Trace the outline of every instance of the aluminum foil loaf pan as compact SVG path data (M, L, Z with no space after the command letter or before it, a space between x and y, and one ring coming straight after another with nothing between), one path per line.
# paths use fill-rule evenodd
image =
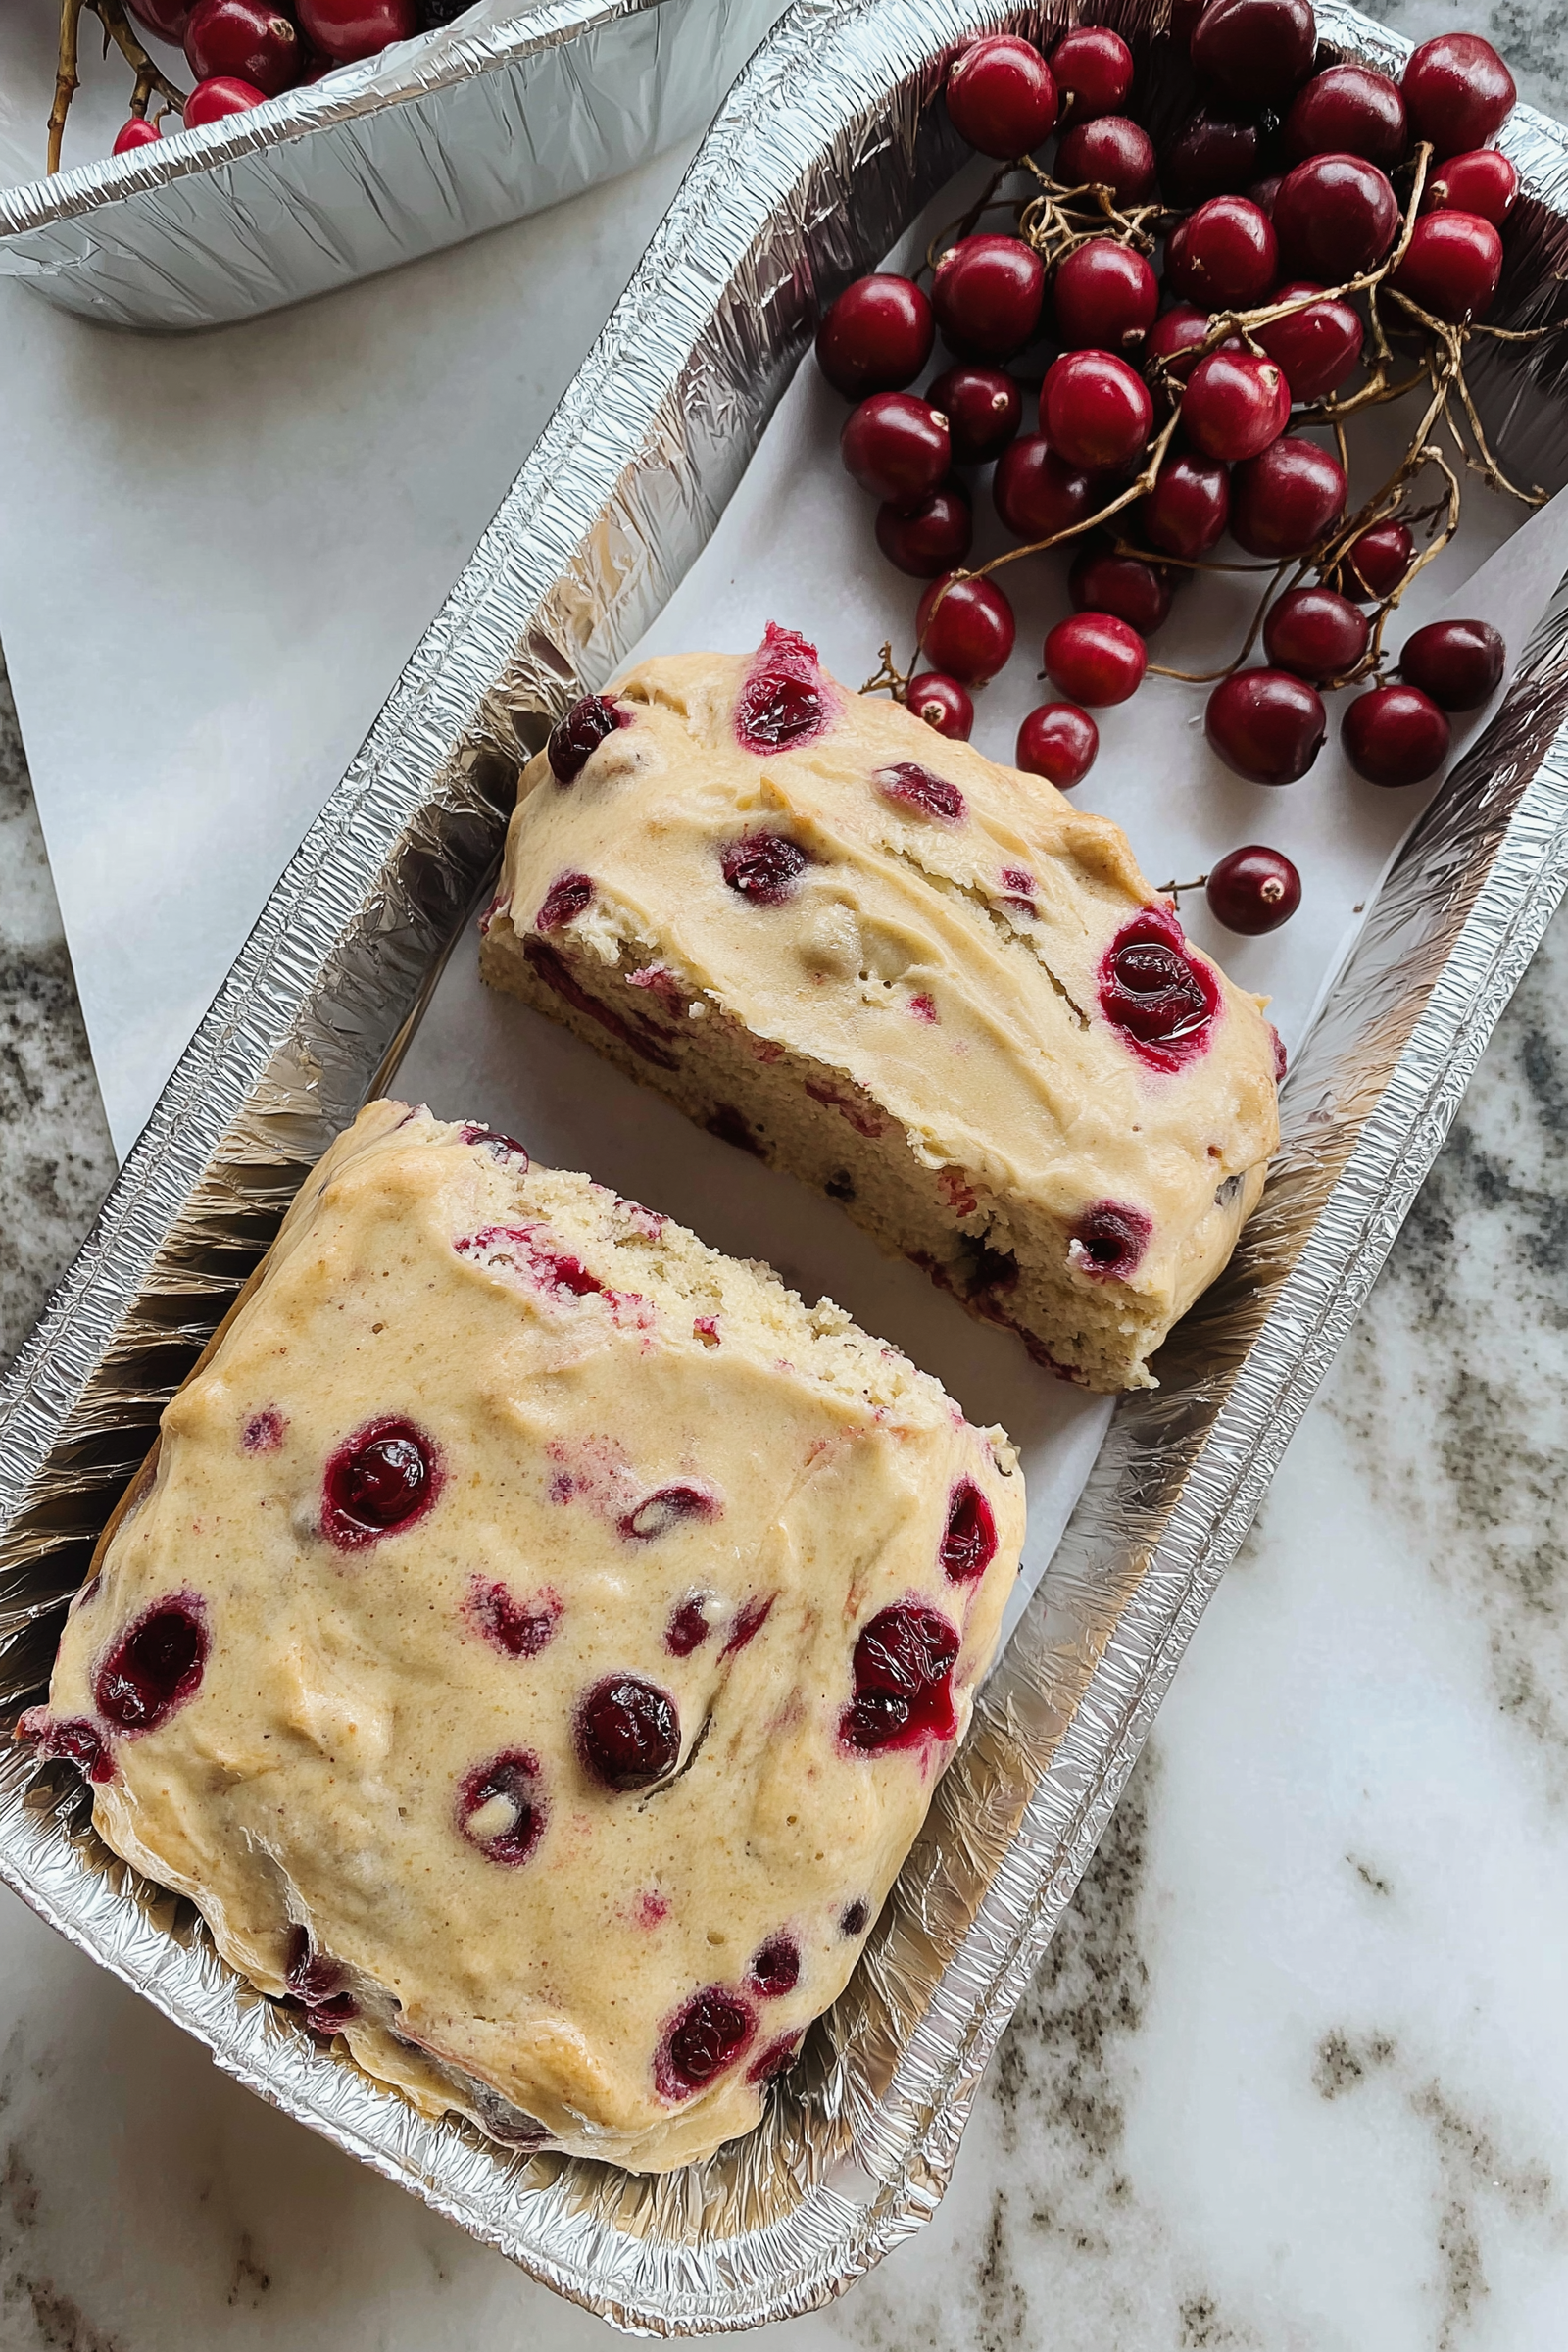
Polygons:
M58 306L105 323L147 329L188 329L234 320L332 290L522 218L621 173L702 128L785 3L781 0L484 0L457 23L203 128L0 193L0 272L19 277Z
M742 2328L806 2310L843 2288L931 2215L948 2180L976 2084L1105 1823L1195 1625L1437 1150L1472 1066L1568 878L1568 603L1559 600L1530 645L1499 715L1447 779L1396 863L1285 1087L1283 1153L1233 1263L1162 1354L1160 1390L1124 1397L1057 1555L1030 1603L846 1994L814 2031L757 2133L662 2180L496 2146L458 2122L426 2123L222 1965L191 1909L139 1880L94 1839L84 1790L16 1747L0 1762L0 1872L37 1911L206 2044L225 2069L565 2293L623 2327L667 2334ZM42 1693L66 1601L167 1400L270 1238L305 1170L396 1069L444 959L489 884L520 763L570 699L607 681L706 544L809 335L818 304L884 252L961 160L939 99L945 63L964 36L1002 24L1046 39L1060 22L1046 10L962 0L804 0L768 40L728 100L632 284L347 774L286 872L0 1399L0 1695L13 1715ZM1521 109L1506 136L1526 180L1499 320L1528 325L1562 301L1568 138ZM1505 462L1546 483L1568 474L1556 344L1502 345L1476 370L1487 420ZM1398 44L1328 0L1319 24L1332 45L1396 68ZM1150 21L1124 6L1117 21L1141 40Z

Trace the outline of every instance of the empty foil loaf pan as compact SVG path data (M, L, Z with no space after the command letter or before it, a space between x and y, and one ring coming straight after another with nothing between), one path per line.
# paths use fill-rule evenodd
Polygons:
M1285 1088L1285 1150L1233 1264L1162 1355L1159 1392L1124 1397L1059 1551L1020 1624L846 1995L814 2032L760 2132L684 2174L650 2180L580 2161L506 2152L458 2123L425 2123L222 1966L189 1908L136 1879L93 1838L83 1791L15 1747L0 1765L0 1872L38 1912L203 2041L225 2069L563 2291L623 2327L667 2334L748 2327L824 2302L930 2217L947 2181L978 2079L1099 1838L1193 1629L1436 1152L1469 1074L1568 877L1568 606L1560 599L1531 644L1501 712L1444 786L1394 868ZM306 1168L396 1068L442 962L489 882L520 762L566 702L609 678L707 541L810 332L817 303L881 255L961 159L938 98L945 62L962 37L1001 24L1045 38L1059 19L972 0L805 0L775 31L730 97L633 282L346 776L287 870L6 1389L0 1410L0 1653L11 1713L40 1695L68 1596L167 1399L270 1238ZM1501 321L1528 324L1560 297L1568 139L1522 111L1506 137L1527 180ZM1550 343L1503 348L1477 369L1489 424L1517 467L1563 479L1568 444ZM1331 44L1387 64L1400 47L1351 11L1325 5L1319 24Z
M20 277L54 304L104 323L146 329L188 329L234 320L326 292L524 217L618 175L702 128L782 8L782 0L487 0L448 29L424 35L239 116L0 194L0 272Z

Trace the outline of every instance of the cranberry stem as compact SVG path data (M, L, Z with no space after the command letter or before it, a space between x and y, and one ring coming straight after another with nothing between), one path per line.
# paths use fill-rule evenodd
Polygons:
M136 74L130 112L144 117L154 92L166 99L173 109L182 110L188 96L164 74L142 45L127 19L122 0L63 0L55 92L47 126L47 175L54 176L61 167L63 137L70 107L79 81L77 70L80 20L84 7L97 17L107 37L113 40Z

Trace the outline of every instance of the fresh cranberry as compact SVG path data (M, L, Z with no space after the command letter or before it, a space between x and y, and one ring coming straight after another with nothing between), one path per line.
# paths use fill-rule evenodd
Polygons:
M1199 72L1219 85L1228 97L1244 105L1273 104L1285 100L1310 70L1316 43L1316 26L1310 0L1209 0L1191 36L1190 55Z
M852 411L840 434L843 465L858 485L879 499L910 504L924 498L942 483L952 464L951 438L946 418L923 400L903 392L875 394Z
M1017 237L980 233L963 238L941 257L933 278L932 303L938 324L951 347L969 358L1004 360L1024 347L1036 332L1044 298L1044 267L1039 254Z
M1490 698L1501 681L1507 653L1500 632L1485 621L1460 619L1431 623L1411 634L1401 649L1398 665L1402 678L1446 711L1465 711L1478 708Z
M534 918L534 931L547 934L565 927L584 912L594 898L595 886L590 876L577 873L568 873L557 877L551 885Z
M1190 209L1219 194L1241 192L1256 179L1265 150L1257 121L1235 116L1200 103L1187 118L1166 148L1159 164L1162 184L1173 203Z
M770 1937L754 1956L749 1972L750 1983L757 1993L769 1998L781 1997L794 1989L800 1975L800 1952L795 1940L785 1933Z
M117 156L132 152L139 147L161 141L161 130L145 117L132 115L118 132L111 152Z
M1424 215L1415 222L1408 244L1392 276L1393 286L1434 317L1455 323L1487 313L1495 295L1501 272L1502 249L1499 232L1488 220L1458 211L1446 210Z
M1219 349L1197 363L1182 397L1181 418L1189 440L1203 456L1225 462L1245 461L1257 455L1282 433L1290 414L1291 389L1277 362L1245 351L1230 353Z
M710 1520L721 1514L722 1504L710 1490L681 1481L657 1490L619 1519L617 1532L626 1540L647 1541L661 1539L688 1520Z
M1164 361L1166 374L1177 383L1185 383L1194 364L1193 354L1206 339L1210 322L1206 313L1190 304L1177 304L1156 318L1146 339L1145 358Z
M1004 666L1015 643L1015 620L1007 598L992 581L979 578L934 582L921 597L915 616L920 650L941 669L970 687L985 684Z
M1274 202L1284 173L1272 173L1250 185L1245 192L1272 222Z
M680 1755L679 1712L669 1695L653 1683L627 1673L606 1677L586 1692L577 1709L574 1727L575 1745L581 1762L604 1786L620 1792L647 1788L667 1775Z
M1130 1279L1142 1260L1152 1233L1152 1220L1143 1212L1125 1204L1100 1202L1086 1211L1075 1226L1069 1255L1079 1271L1095 1279Z
M472 1577L464 1606L466 1615L478 1631L501 1653L513 1659L536 1657L549 1644L564 1612L564 1602L551 1589L545 1588L529 1602L519 1602L502 1582L487 1582L478 1575Z
M93 1689L98 1713L122 1733L134 1734L157 1729L196 1691L202 1680L211 1642L202 1602L186 1592L150 1605L120 1637L95 1670Z
M756 2032L755 2014L742 1997L720 1985L707 1987L689 2000L669 2024L654 2062L655 2084L662 2097L679 2101L704 2087L743 2056Z
M664 1636L666 1651L677 1657L688 1656L706 1642L711 1629L708 1619L704 1600L701 1596L693 1595L678 1603L672 1612Z
M415 1523L431 1508L441 1490L443 1475L433 1443L409 1421L390 1416L366 1425L351 1436L327 1464L323 1487L322 1530L339 1549L360 1549L389 1533Z
M959 1584L981 1577L994 1559L998 1547L995 1521L989 1502L972 1481L962 1480L953 1492L939 1556L948 1581Z
M1342 744L1351 765L1364 780L1383 787L1403 787L1430 780L1446 759L1452 738L1448 719L1431 697L1410 685L1393 684L1373 688L1352 702L1342 722Z
M996 459L1017 433L1022 416L1021 389L1012 377L1000 369L961 364L945 371L929 384L927 396L934 408L948 417L954 463L980 466Z
M881 271L860 278L845 289L829 307L819 324L814 344L818 365L833 387L854 401L878 392L903 389L915 379L929 359L936 330L928 297L911 279Z
M191 12L190 0L126 0L128 11L133 20L147 31L176 47L182 42Z
M558 782L565 786L575 781L600 744L620 727L631 724L632 712L619 707L609 698L595 695L581 699L553 729L546 748L550 767Z
M1205 729L1210 746L1228 768L1256 784L1283 785L1299 779L1313 764L1326 735L1326 710L1314 686L1282 669L1254 668L1234 673L1214 687L1205 709Z
M752 662L737 701L734 731L742 749L760 757L801 746L826 731L832 712L823 687L815 647L800 635L768 622L763 643Z
M1273 220L1284 264L1291 274L1335 284L1379 263L1393 246L1398 226L1398 206L1389 179L1376 166L1353 154L1316 155L1295 167L1283 179L1275 200Z
M878 510L874 530L878 547L891 564L909 576L930 579L962 563L969 550L974 532L969 499L957 485L949 482L910 506L886 501Z
M944 823L961 823L966 813L966 805L959 787L916 762L900 762L877 771L871 779L880 795L889 802Z
M1348 492L1347 475L1335 457L1312 442L1287 433L1254 458L1237 466L1232 482L1231 531L1238 544L1250 554L1279 561L1302 554L1343 513Z
M1041 409L1043 426L1055 448L1068 463L1090 469L1105 469L1121 466L1142 451L1152 422L1152 404L1147 385L1125 362L1103 351L1073 351L1054 361L1042 384Z
M1091 709L1117 705L1129 699L1143 681L1148 657L1138 632L1112 613L1082 612L1055 625L1045 637L1044 667L1049 677L1070 699Z
M1414 540L1408 528L1398 521L1386 521L1371 526L1350 543L1342 564L1338 586L1352 600L1364 602L1380 601L1393 593L1403 579L1414 555Z
M1169 1071L1185 1055L1200 1049L1220 1003L1218 986L1208 968L1193 959L1176 917L1162 904L1146 907L1121 928L1101 966L1099 1000L1103 1016L1123 1030L1154 1067Z
M1247 845L1228 854L1213 866L1205 883L1205 896L1211 913L1224 927L1244 936L1257 936L1271 932L1287 922L1299 906L1301 894L1300 876L1294 863L1280 853L1260 845Z
M1070 702L1057 702L1040 706L1027 714L1018 731L1014 764L1023 772L1045 778L1059 790L1068 791L1081 782L1094 763L1099 748L1099 729L1089 713Z
M907 690L907 709L946 739L968 741L975 720L973 703L967 691L955 679L936 672L925 672L911 678Z
M251 109L265 102L266 94L252 84L233 76L220 76L198 83L185 103L181 119L184 127L199 127Z
M413 37L420 28L415 0L296 0L296 11L303 31L316 48L341 64L376 55L390 44Z
M1275 281L1278 264L1278 242L1271 222L1258 207L1243 196L1217 195L1180 221L1166 243L1164 283L1171 292L1210 312L1250 308L1261 301Z
M1056 122L1058 101L1055 81L1042 55L1027 40L1000 33L975 41L954 61L947 77L946 97L949 116L960 136L981 153L1005 162L1023 156L1043 143Z
M1168 24L1169 36L1183 54L1190 54L1191 38L1209 0L1172 0Z
M1451 157L1428 179L1423 194L1422 210L1452 210L1473 215L1500 228L1516 201L1520 179L1515 166L1496 149L1485 148Z
M1093 238L1067 255L1056 270L1052 291L1058 338L1070 349L1137 350L1159 306L1159 287L1153 270L1144 256L1106 236Z
M862 1899L856 1899L846 1906L840 1916L839 1925L840 1933L848 1938L857 1938L864 1933L869 1921L869 1905Z
M1358 314L1348 302L1323 299L1258 329L1255 338L1284 370L1294 399L1303 404L1317 401L1337 390L1356 367L1363 346L1363 327ZM1291 280L1277 288L1271 300L1277 304L1323 291L1312 281Z
M1076 123L1116 113L1129 93L1134 75L1134 55L1123 39L1108 27L1084 25L1066 31L1051 51L1050 69L1065 110Z
M1140 533L1155 549L1193 562L1210 550L1223 535L1229 518L1230 495L1228 470L1220 464L1183 454L1167 458L1160 467L1152 487L1136 512Z
M810 860L807 852L789 836L765 831L744 836L723 845L720 851L721 871L728 887L753 906L772 907L782 906L795 896L801 877Z
M1120 555L1108 549L1084 548L1069 570L1068 591L1075 610L1111 614L1146 638L1157 630L1168 616L1171 603L1171 587L1157 568L1136 558Z
M1061 183L1072 186L1106 185L1117 203L1126 207L1143 202L1153 190L1156 167L1155 152L1147 132L1127 118L1113 115L1075 124L1064 133L1058 145L1055 175Z
M993 498L1000 519L1014 536L1029 543L1072 530L1093 513L1100 497L1092 476L1054 451L1045 434L1023 436L1004 450L997 465L993 480Z
M102 1785L113 1778L115 1766L98 1729L86 1718L53 1718L45 1706L27 1710L17 1724L17 1739L35 1744L41 1760L62 1760L74 1765L91 1784Z
M1284 122L1284 144L1293 163L1323 153L1348 153L1388 170L1401 161L1407 144L1408 127L1403 100L1396 84L1385 75L1358 64L1343 63L1320 72L1298 92Z
M279 93L297 81L303 59L298 31L291 18L269 0L200 0L189 20L183 45L189 68L198 80L232 74L271 96Z
M1369 621L1353 603L1331 590L1322 587L1294 589L1281 596L1269 610L1263 628L1263 648L1270 664L1320 685L1348 674L1364 655L1370 634Z
M487 1762L473 1767L459 1785L456 1803L457 1825L462 1835L489 1860L509 1868L523 1865L534 1852L546 1825L539 1758L528 1750L518 1748L500 1752Z
M941 1613L923 1604L899 1603L882 1610L865 1625L857 1642L853 1660L854 1695L841 1720L840 1735L846 1745L861 1754L911 1746L927 1738L950 1740L957 1726L949 1683L960 1644L956 1631Z
M1416 136L1431 143L1440 162L1452 155L1486 146L1505 122L1516 101L1516 87L1510 72L1494 47L1480 35L1461 31L1441 34L1416 48L1406 64L1401 84L1403 99Z

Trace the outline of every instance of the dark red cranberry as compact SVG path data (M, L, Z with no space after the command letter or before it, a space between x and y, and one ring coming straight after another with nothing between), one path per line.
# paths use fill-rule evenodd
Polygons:
M1194 363L1194 353L1205 340L1210 326L1207 314L1192 305L1177 304L1156 318L1146 339L1145 358L1165 361L1167 374L1173 381L1184 384Z
M1209 0L1191 36L1190 55L1199 72L1219 85L1229 98L1244 105L1275 104L1285 100L1310 71L1316 44L1316 26L1310 0Z
M530 1166L530 1156L526 1148L515 1139L475 1124L465 1124L460 1130L460 1141L466 1146L484 1148L498 1164L512 1166L518 1176L526 1174Z
M234 76L218 76L197 83L184 105L181 120L184 127L200 127L265 103L266 94L251 83Z
M1412 685L1393 684L1373 688L1352 702L1342 722L1342 743L1350 764L1363 779L1375 785L1396 788L1424 782L1436 774L1447 756L1452 737L1448 720L1435 701Z
M840 1916L839 1925L840 1933L848 1938L857 1938L864 1933L869 1921L869 1905L862 1899L857 1898L846 1906Z
M1313 764L1326 735L1326 710L1315 688L1300 678L1279 669L1255 668L1239 671L1222 680L1210 693L1205 713L1205 730L1211 748L1232 771L1254 783L1280 786L1299 779Z
M1284 370L1294 400L1304 404L1318 401L1339 388L1353 370L1361 354L1364 332L1359 315L1348 302L1324 299L1258 329L1256 339ZM1280 303L1322 291L1312 281L1291 280L1277 288L1271 300Z
M1208 875L1204 893L1212 915L1225 927L1244 936L1257 936L1271 932L1289 920L1300 904L1301 888L1298 870L1284 855L1261 845L1247 845L1232 852L1218 861Z
M1440 162L1452 155L1486 146L1505 122L1516 101L1516 86L1508 69L1494 47L1478 34L1459 31L1441 34L1416 48L1406 64L1400 88L1415 136L1431 143Z
M1498 231L1488 220L1458 211L1445 210L1423 215L1415 223L1408 244L1392 276L1392 285L1434 317L1454 323L1485 315L1494 298L1501 273L1502 248Z
M1008 599L988 579L934 582L922 596L915 615L920 650L937 666L969 687L986 684L1005 663L1015 643L1015 622Z
M504 1751L471 1769L460 1783L456 1802L457 1826L464 1837L493 1862L515 1868L528 1861L542 1836L547 1818L538 1757L519 1748Z
M292 1995L335 2031L339 2024L351 2022L360 2014L357 2002L345 1990L346 1971L340 1962L313 1947L307 1928L297 1923L291 1930L284 1979Z
M1097 349L1114 352L1137 351L1158 311L1159 287L1152 266L1144 256L1106 236L1093 238L1067 255L1058 267L1052 289L1057 335L1069 349Z
M1254 457L1280 435L1289 417L1291 390L1277 362L1242 350L1234 354L1220 350L1196 363L1182 397L1181 419L1189 440L1204 457L1234 463Z
M1232 482L1231 533L1249 554L1279 561L1301 554L1343 514L1348 492L1347 476L1336 458L1310 441L1289 434L1279 437L1258 456L1237 466Z
M584 912L593 900L595 887L591 877L575 872L556 877L534 918L534 931L546 934L565 927Z
M845 467L859 486L878 498L911 505L937 489L949 472L952 455L948 421L925 401L906 393L875 394L854 409L841 430L841 455Z
M296 13L303 30L316 48L338 62L352 62L376 55L392 43L412 38L420 28L415 0L296 0Z
M1284 173L1272 173L1250 185L1245 192L1272 222L1274 202Z
M994 1516L989 1502L972 1481L962 1480L953 1492L939 1556L948 1581L956 1583L969 1582L982 1576L997 1553L997 1537Z
M1055 81L1040 52L1024 39L999 33L975 41L956 59L949 72L946 88L947 111L959 135L980 152L1003 162L1021 157L1042 143L1055 125L1058 103Z
M126 0L129 14L144 29L174 46L181 44L191 12L190 0Z
M1001 369L960 364L940 374L928 387L927 397L934 408L948 417L954 463L963 465L984 465L996 459L1017 433L1022 416L1022 397L1017 381Z
M948 823L961 823L967 811L963 795L957 786L916 762L900 762L877 771L871 779L880 795L892 804L913 810L924 816Z
M1084 1212L1074 1228L1070 1254L1079 1271L1095 1279L1130 1279L1143 1258L1152 1232L1152 1220L1143 1212L1125 1204L1099 1202Z
M1520 177L1512 162L1495 149L1485 148L1451 157L1428 179L1423 194L1422 210L1452 210L1472 215L1500 227L1516 202Z
M1323 152L1355 154L1387 171L1402 160L1409 135L1405 108L1398 87L1387 76L1358 64L1347 63L1331 66L1311 78L1297 94L1284 122L1284 143L1293 163Z
M198 1690L211 1644L203 1603L188 1592L152 1604L119 1638L95 1670L93 1689L98 1713L120 1732L132 1734L156 1730Z
M776 1594L751 1596L737 1611L728 1636L719 1654L721 1660L730 1657L746 1647L765 1624L773 1606Z
M910 279L881 271L861 277L844 290L826 311L818 326L814 347L819 367L834 388L855 401L878 392L903 389L914 380L926 364L934 342L935 326L930 304L923 290Z
M805 849L787 835L761 831L729 842L720 849L720 865L727 886L753 906L772 907L782 906L795 896L801 877L810 860Z
M1176 917L1162 904L1146 907L1121 928L1101 965L1099 993L1100 1007L1106 1018L1123 1030L1156 1067L1169 1070L1186 1054L1200 1050L1220 1002L1218 986L1207 966L1194 961Z
M581 699L552 731L547 748L548 762L558 782L565 786L575 781L599 745L611 734L631 722L632 714L608 698L596 695Z
M1320 685L1348 674L1364 655L1370 634L1369 621L1353 603L1331 590L1322 587L1295 589L1280 597L1270 609L1263 629L1263 648L1270 664Z
M1375 602L1389 596L1402 581L1414 555L1414 540L1408 528L1398 521L1387 521L1372 525L1351 542L1343 562L1339 582L1342 592L1357 602Z
M302 63L301 41L292 18L269 0L199 0L187 24L183 46L192 74L199 80L223 75L235 75L270 96L282 92L298 79Z
M1210 312L1250 308L1260 302L1274 282L1278 267L1278 241L1268 217L1245 196L1221 195L1209 200L1180 221L1166 243L1164 283L1171 292Z
M760 757L796 748L822 734L832 715L822 685L815 647L799 634L768 622L761 646L748 672L737 701L735 730L741 748Z
M1065 112L1075 123L1116 113L1128 95L1134 76L1134 56L1124 40L1108 27L1081 25L1064 32L1052 51L1049 65Z
M1002 455L993 477L993 497L1000 519L1012 534L1028 543L1073 529L1094 512L1100 497L1091 474L1065 461L1042 433L1018 438Z
M1161 183L1173 203L1190 209L1219 194L1245 191L1257 177L1264 151L1261 132L1255 120L1232 115L1200 103L1187 118L1164 151L1160 166Z
M769 2043L747 2070L747 2082L760 2084L774 2081L790 2070L805 2034L800 2031L796 2031Z
M1172 589L1157 568L1140 560L1105 549L1086 548L1077 557L1068 575L1068 591L1075 610L1110 613L1146 637L1157 630L1169 614Z
M349 1438L327 1464L323 1487L322 1530L338 1549L360 1549L389 1533L415 1523L431 1508L442 1487L442 1472L433 1443L409 1421L388 1416L364 1426Z
M940 1612L922 1604L899 1603L881 1611L862 1629L855 1647L853 1666L855 1694L841 1721L841 1737L848 1747L863 1754L911 1746L925 1739L950 1740L957 1729L949 1682L960 1646L957 1632Z
M1191 37L1209 0L1172 0L1168 23L1169 36L1183 55L1190 54Z
M1142 682L1148 659L1141 636L1124 621L1106 612L1082 612L1055 625L1046 636L1043 659L1046 672L1066 697L1091 709L1113 706L1128 700Z
M1106 185L1119 205L1128 206L1144 202L1153 190L1156 165L1154 148L1147 132L1126 117L1110 115L1071 126L1063 135L1057 149L1055 176L1063 185Z
M1154 485L1136 512L1140 533L1155 549L1193 562L1209 551L1223 535L1230 515L1229 474L1224 465L1184 454L1166 459L1156 475Z
M703 1596L693 1595L678 1603L672 1612L664 1636L665 1648L676 1657L687 1657L706 1641L711 1629L707 1616Z
M749 1972L750 1984L759 1994L768 1998L781 1997L794 1989L800 1975L800 1952L795 1940L785 1933L770 1937L754 1956Z
M286 1427L285 1418L274 1408L269 1407L252 1416L243 1429L241 1440L243 1449L249 1453L266 1454L278 1450L282 1445Z
M885 502L876 513L875 535L880 551L898 568L912 577L932 578L961 564L970 547L974 533L969 499L957 485L949 482L910 506Z
M1042 424L1054 447L1068 463L1092 470L1117 467L1141 453L1152 423L1152 403L1147 386L1127 363L1104 351L1073 351L1054 361L1043 381L1041 397Z
M162 135L160 129L144 116L131 115L117 134L111 152L117 156L132 152L143 145L160 142Z
M973 703L965 689L955 679L936 672L923 672L910 679L907 691L907 709L946 739L967 741L972 731L974 716Z
M970 358L1003 360L1023 349L1037 329L1044 298L1044 267L1039 254L1017 237L978 233L964 238L942 255L933 277L932 302L938 324L952 348Z
M655 2082L662 2096L675 2101L704 2087L743 2056L756 2032L756 2017L742 1997L720 1985L706 1987L688 2001L671 2022L655 2058Z
M471 1580L464 1611L473 1625L502 1654L514 1659L535 1657L548 1645L564 1610L559 1595L547 1587L529 1602L519 1602L502 1582L489 1582L476 1575Z
M102 1785L113 1778L114 1762L97 1728L86 1718L53 1718L46 1707L36 1707L24 1714L17 1725L17 1739L36 1745L40 1760L64 1760L77 1769L91 1784Z
M1039 707L1027 714L1018 731L1014 764L1025 773L1041 776L1062 791L1070 790L1082 780L1094 763L1099 748L1098 726L1089 713L1070 702L1055 702Z
M618 1533L626 1540L649 1541L660 1539L691 1519L708 1520L721 1515L722 1504L712 1492L685 1481L658 1489L618 1520Z
M647 1788L669 1773L679 1756L680 1725L675 1702L659 1687L637 1676L618 1674L604 1678L583 1696L576 1713L574 1733L578 1755L585 1768L605 1786L619 1792Z
M1398 226L1398 206L1389 179L1376 166L1353 154L1315 155L1293 169L1283 179L1275 200L1273 219L1284 266L1292 275L1336 284L1381 261L1393 245Z
M1446 711L1467 711L1483 705L1501 682L1507 653L1500 632L1485 621L1461 619L1431 623L1410 635L1400 652L1399 666L1401 677Z

